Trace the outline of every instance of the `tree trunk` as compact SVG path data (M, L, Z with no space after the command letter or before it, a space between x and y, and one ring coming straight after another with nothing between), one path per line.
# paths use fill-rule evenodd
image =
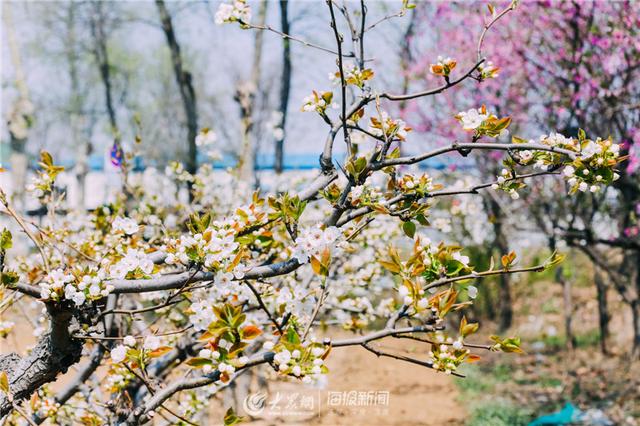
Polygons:
M573 311L571 291L572 286L571 281L565 278L563 273L564 269L561 265L556 268L556 281L562 285L563 291L563 305L564 327L564 331L566 342L566 348L572 351L575 347L575 337L572 331L572 321Z
M634 359L640 358L640 304L638 300L634 300L630 305L632 313L633 331L633 336L632 349L631 354Z
M188 151L185 168L189 173L195 174L197 170L197 148L195 141L198 130L198 119L195 90L194 90L191 73L185 69L182 58L180 46L175 35L173 24L169 13L163 0L155 0L160 17L163 31L165 34L170 52L175 75L184 109L187 122L187 143Z
M93 3L95 8L91 21L91 30L94 41L94 53L104 88L105 96L105 104L107 111L115 142L119 145L121 136L120 136L113 99L111 80L111 67L108 54L107 45L107 37L104 25L103 3L98 1Z
M283 55L282 60L283 62L282 77L280 92L280 104L279 108L280 118L279 128L281 129L281 133L276 137L275 152L275 162L274 166L276 174L282 173L284 166L284 142L286 133L286 121L290 91L292 70L291 55L291 43L289 39L285 37L283 39ZM289 34L290 30L290 25L288 15L288 10L289 0L280 0L281 22L281 29L284 34Z
M255 34L254 45L254 51L251 77L249 81L239 83L237 89L235 99L238 103L240 107L241 123L241 136L242 144L239 165L239 178L245 182L249 182L250 186L254 186L256 181L255 172L256 145L252 139L251 134L254 122L253 118L255 105L255 98L261 78L261 61L263 50L263 31L257 31ZM266 19L268 2L265 0L261 0L258 14L257 25L264 26Z
M29 99L29 93L20 54L20 48L16 39L11 11L10 2L4 2L2 6L3 23L7 34L7 43L10 51L11 61L14 68L15 84L18 91L18 97L14 103L8 117L8 127L12 152L10 159L12 171L12 193L14 201L19 209L24 209L24 190L26 182L28 163L25 147L33 120L34 109Z
M410 72L411 65L414 61L411 49L411 44L415 31L415 26L417 15L415 8L410 11L409 21L402 38L403 45L400 52L400 66L402 74L402 83L401 94L408 94L409 92L412 76ZM403 100L399 104L400 115L402 119L407 120L406 113L407 101ZM400 143L398 146L402 157L404 149L404 144Z
M640 262L640 252L636 252L636 264L635 279L635 290L632 301L630 305L632 311L633 331L632 356L634 359L640 358Z
M510 276L507 274L500 274L498 281L498 301L497 305L498 311L498 326L500 331L504 331L511 327L513 318L513 313ZM507 238L504 232L503 223L504 215L497 201L491 195L484 198L485 202L488 206L492 221L494 233L494 241L493 246L498 252L499 257L509 252L509 247Z
M572 322L573 310L571 290L572 286L571 281L565 278L564 273L564 268L561 264L556 267L555 276L556 281L562 285L563 291L563 306L564 330L566 342L565 343L567 350L574 350L576 342L572 329ZM549 239L548 245L551 253L557 252L557 244L556 237L551 230L552 235ZM553 228L557 227L555 223L553 223Z
M19 401L29 398L31 394L45 384L55 380L58 374L66 372L69 367L80 360L82 351L82 343L72 338L69 332L69 327L71 319L71 313L49 305L48 307L51 324L49 333L39 340L37 344L30 354L22 358L13 353L0 357L0 370L7 372L10 392L13 396L15 401ZM12 404L3 393L0 397L0 418L4 417L13 409Z
M596 286L598 307L601 351L604 354L608 354L608 349L607 344L609 336L609 323L610 319L608 311L607 289L600 273L597 270L594 274L594 281Z

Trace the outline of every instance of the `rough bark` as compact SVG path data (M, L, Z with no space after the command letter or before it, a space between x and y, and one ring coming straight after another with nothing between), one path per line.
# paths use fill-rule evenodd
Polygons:
M82 343L70 336L69 327L72 316L69 311L61 310L52 306L48 306L51 324L49 332L39 340L36 346L28 355L21 357L13 353L0 357L0 368L7 373L9 380L9 387L14 400L18 401L29 398L31 394L45 384L55 380L58 374L66 372L69 367L79 361L82 353ZM12 404L5 394L0 399L0 418L8 414L12 409Z
M280 99L279 112L281 115L279 126L282 131L281 137L276 137L275 152L275 162L274 167L276 173L282 173L284 166L284 144L286 132L286 122L291 84L292 69L291 54L291 41L287 38L283 36L282 77L280 91ZM281 29L284 34L290 34L290 26L288 14L288 10L289 0L280 0L281 22Z
M188 152L185 166L187 171L192 174L197 171L197 147L195 141L198 130L198 119L196 97L195 91L193 86L192 75L189 71L185 69L181 52L181 48L176 37L171 16L163 0L156 0L156 4L160 18L163 31L166 37L171 56L175 76L183 106L187 123L187 146Z

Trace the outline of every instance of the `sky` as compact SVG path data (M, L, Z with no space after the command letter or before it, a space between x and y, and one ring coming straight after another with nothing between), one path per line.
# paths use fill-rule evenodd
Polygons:
M147 1L105 2L105 9L115 22L109 21L109 47L115 69L115 100L126 146L132 142L135 129L133 115L140 114L143 118L143 152L151 157L174 146L184 150L182 112L163 34L159 26L155 3ZM188 1L184 2L168 2L178 39L182 46L188 69L193 73L198 101L199 127L212 127L218 134L221 148L234 150L239 144L238 106L232 99L236 82L248 78L252 62L254 30L241 30L237 24L215 25L213 18L219 2ZM27 148L31 154L46 149L66 160L73 159L78 150L70 129L68 108L70 88L63 36L67 28L62 19L70 3L65 2L3 2L3 14L10 6L13 27L31 99L36 108L35 123L30 135ZM302 99L313 90L331 90L328 73L337 70L334 56L293 42L292 46L293 74L285 152L295 154L315 154L320 152L327 130L326 125L315 113L301 113ZM111 143L102 89L90 51L91 39L86 22L77 25L81 88L86 92L85 108L91 115L88 132L82 136L91 140L95 153L104 152ZM376 72L376 86L381 90L400 88L399 48L407 17L387 21L371 32L366 40L368 63ZM293 1L290 8L292 34L317 44L333 48L335 44L325 1ZM260 90L269 94L265 114L277 106L281 74L281 38L267 31L264 35L263 74ZM3 18L1 66L2 76L2 114L5 118L16 97L15 72L7 42L7 20ZM368 2L370 23L399 10L401 2L397 1ZM269 1L267 23L279 29L279 7L277 2ZM271 136L261 131L260 150L268 155L273 149ZM6 143L8 133L3 119L0 138ZM82 3L75 3L74 7L82 21ZM347 2L348 7L355 9L360 2ZM253 1L254 18L258 9Z

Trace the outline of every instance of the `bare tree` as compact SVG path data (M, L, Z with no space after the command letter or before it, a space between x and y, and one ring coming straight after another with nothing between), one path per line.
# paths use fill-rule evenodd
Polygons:
M197 147L195 141L198 130L198 117L195 91L193 86L192 75L185 67L181 52L181 48L175 34L171 16L163 0L156 0L156 4L162 25L162 29L166 37L168 47L169 47L176 80L182 101L187 123L187 142L188 152L186 162L186 170L191 173L195 173L197 169Z
M252 137L252 132L254 125L254 115L256 103L256 97L261 79L262 68L261 65L263 49L263 31L257 31L254 40L254 48L252 65L250 77L249 81L242 81L238 83L236 88L235 99L240 108L241 128L241 152L238 166L240 178L244 181L255 185L257 181L255 174L257 147L256 141ZM268 2L265 0L261 0L258 15L258 25L263 26L266 20Z
M33 121L34 109L29 97L29 92L22 63L20 49L15 33L11 10L11 2L4 2L2 11L9 48L15 76L15 84L18 90L18 95L9 114L8 123L12 152L10 161L13 173L13 189L20 206L22 207L28 160L25 151L25 147Z
M286 135L286 116L287 116L292 74L291 49L291 42L286 36L281 39L283 44L282 59L282 75L280 91L279 118L280 118L279 129L282 131L276 136L275 147L275 164L274 166L276 173L282 173L284 166L284 143ZM281 31L286 34L290 34L290 25L288 13L289 4L289 0L279 0L280 8Z

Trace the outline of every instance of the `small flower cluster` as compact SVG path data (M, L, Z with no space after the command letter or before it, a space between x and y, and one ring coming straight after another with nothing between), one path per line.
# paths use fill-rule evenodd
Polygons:
M236 369L245 365L248 361L247 356L242 356L242 352L246 347L249 341L261 335L262 331L256 326L246 322L246 316L243 312L243 305L234 305L227 303L223 305L210 305L208 309L214 314L204 333L200 336L200 340L207 341L205 347L199 352L198 356L187 361L188 366L199 368L207 375L216 369L220 372L220 381L226 383L231 379Z
M229 266L233 266L232 262L236 256L239 245L235 240L235 232L231 225L230 221L221 222L215 221L203 232L199 232L192 235L184 235L178 239L173 239L169 241L166 248L167 256L164 262L170 265L181 264L187 266L191 263L199 264L212 271L226 270Z
M434 369L450 374L457 370L458 366L462 364L469 354L469 350L464 348L461 338L455 341L450 337L446 337L440 332L435 332L435 342L432 346L431 351L427 354L432 361Z
M441 185L433 183L433 179L428 175L424 174L419 177L414 176L410 174L405 174L402 178L398 180L398 186L402 192L409 194L416 194L420 196L423 196L434 190L441 188Z
M34 398L32 404L32 408L35 413L37 413L40 418L47 419L55 419L61 407L61 404L57 402L53 396L45 397Z
M497 190L499 189L505 191L513 200L517 200L520 196L517 191L525 186L525 184L515 179L512 171L505 168L503 168L500 175L497 179L496 183L492 184L492 189Z
M314 90L311 95L307 96L303 99L303 105L301 110L304 112L311 112L315 111L322 115L326 114L326 109L330 106L332 106L333 93L331 91L319 93Z
M402 283L398 290L405 304L412 307L417 313L431 306L439 306L438 299L444 299L443 295L450 299L451 294L439 294L434 296L437 301L425 301L424 296L424 291L422 283L415 279L419 276L423 277L427 284L445 277L449 278L467 274L473 270L469 264L470 260L468 256L463 255L460 251L460 247L454 246L448 246L443 243L435 246L426 237L423 244L420 239L416 239L413 249L413 254L406 262L402 261L396 249L391 246L388 250L388 259L378 261L388 271L401 277Z
M201 147L212 145L217 141L217 135L213 130L208 128L203 128L198 134L195 139L196 146Z
M148 279L154 268L154 264L152 260L143 250L131 248L128 248L124 256L116 263L109 268L110 277L121 279Z
M146 336L141 349L137 349L137 339L129 335L123 338L123 344L116 345L110 352L112 363L119 364L131 360L143 360L151 357L156 357L166 352L171 349L166 346L162 346L162 342L159 336L151 335Z
M117 232L121 232L129 236L134 234L139 231L139 226L137 222L130 218L128 218L117 216L112 223L112 227L113 231Z
M191 182L194 180L194 176L193 176L184 168L183 164L177 161L171 161L165 169L165 174L169 177L176 179L179 182Z
M480 74L479 76L480 80L495 78L499 76L499 72L500 68L496 66L490 61L485 64L481 64L478 68Z
M214 160L218 160L222 158L222 154L218 149L214 148L214 145L217 140L217 134L213 130L208 128L203 128L200 132L195 139L196 146L202 150L210 159Z
M609 139L604 140L599 138L594 141L586 138L585 134L581 129L576 140L557 133L539 136L539 144L575 153L575 159L569 164L565 163L566 157L565 153L555 152L520 150L513 156L518 164L524 165L533 164L534 168L546 171L564 164L563 174L570 187L570 193L581 192L598 192L602 185L606 185L620 178L613 168L620 160L620 146ZM525 184L510 182L508 186L503 181L512 177L510 172L508 177L503 169L503 176L498 178L498 184L493 187L500 188L512 194ZM513 137L514 143L525 143L524 139ZM535 144L536 140L530 140L529 144Z
M361 205L369 205L373 203L377 203L381 199L383 194L378 188L363 184L363 185L354 186L351 190L349 194L351 202L354 206Z
M581 147L580 156L572 164L565 167L563 173L568 183L571 187L570 192L582 191L598 192L602 185L609 184L620 177L612 168L619 160L620 145L614 143L609 139L603 140L599 138L595 141L587 140L581 140Z
M464 131L474 131L474 138L478 138L482 136L488 136L494 138L507 134L507 129L511 122L510 117L506 117L500 118L488 112L485 105L482 105L482 107L478 109L472 109L458 113L455 117L462 125Z
M227 23L239 22L244 27L250 23L251 17L251 9L245 0L235 0L231 3L221 3L215 15L214 20L217 25L221 25Z
M345 84L350 85L354 85L362 89L367 81L373 78L374 72L370 69L361 69L354 64L350 64L344 68L344 74ZM341 84L340 72L336 71L335 73L329 73L329 78L332 83L336 85Z
M216 320L216 307L221 301L232 300L242 303L254 297L249 288L237 281L233 280L233 274L226 272L219 271L214 278L215 285L206 291L206 297L203 297L192 303L189 309L190 313L188 319L196 331L203 331L207 330L210 324Z
M326 374L328 370L324 363L325 358L328 354L328 350L323 344L311 341L300 342L298 333L289 328L280 343L274 346L273 342L269 341L265 343L264 348L275 352L274 359L274 363L280 373L300 378L306 383L311 383L319 379L322 374Z
M51 271L39 285L40 289L41 298L46 301L51 301L60 302L63 300L73 301L76 306L81 306L88 300L96 300L107 296L115 288L105 281L106 275L103 270L93 271L90 270L78 271L74 273L67 273L62 269L56 269Z
M39 199L41 199L51 192L56 178L58 174L64 171L64 167L55 165L53 164L53 160L50 154L42 150L39 165L41 169L38 171L36 176L32 179L31 183L26 186L26 190L34 194Z
M371 117L368 131L373 135L380 138L391 141L395 139L402 141L406 139L408 132L412 130L402 119L392 119L387 112L382 111L379 118L377 117Z
M210 360L210 363L204 363L202 366L202 370L204 374L209 374L214 370L214 366L221 374L225 374L231 378L235 372L237 367L240 367L248 362L248 357L243 356L232 362L228 362L220 361L221 354L218 350L214 350L207 348L199 350L198 357L204 360ZM228 351L232 345L231 343L223 339L218 343L218 347Z
M465 112L460 112L455 118L459 120L462 124L463 130L474 130L480 127L484 121L490 117L485 108L475 109L475 108L469 110Z
M448 77L450 73L457 65L457 61L449 57L445 58L441 57L443 56L438 56L436 64L430 64L430 72L435 75L446 77Z
M341 236L341 232L338 228L333 226L324 228L321 224L311 227L301 229L298 236L295 241L295 245L293 253L293 258L297 259L300 263L306 263L312 257L320 257L325 250L332 252L336 250L337 244Z

